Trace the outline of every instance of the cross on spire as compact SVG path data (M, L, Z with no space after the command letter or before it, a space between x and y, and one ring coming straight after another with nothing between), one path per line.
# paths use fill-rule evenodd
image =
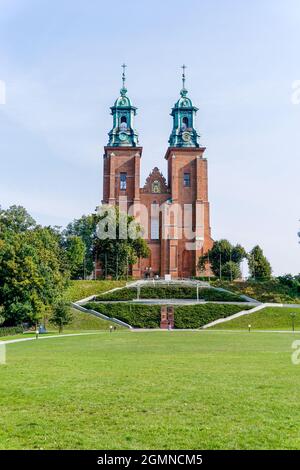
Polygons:
M127 66L124 62L122 65L123 72L122 75L122 80L123 84L122 88L125 89L125 81L126 79L125 70Z
M186 65L182 65L181 67L183 71L182 73L182 77L183 89L185 89L185 69L187 68Z

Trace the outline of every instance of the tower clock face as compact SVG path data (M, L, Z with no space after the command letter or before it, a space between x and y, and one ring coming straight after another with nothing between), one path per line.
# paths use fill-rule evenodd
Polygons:
M185 142L189 142L191 140L191 136L189 132L183 132L182 137L182 138Z
M127 134L123 132L122 131L119 135L119 139L123 142L125 142L127 139Z

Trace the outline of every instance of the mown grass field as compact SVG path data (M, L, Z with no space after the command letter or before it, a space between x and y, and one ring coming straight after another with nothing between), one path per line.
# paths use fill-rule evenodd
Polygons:
M294 321L295 330L300 331L300 308L267 307L259 311L231 320L227 322L218 324L210 328L219 329L224 329L228 330L235 329L244 330L248 329L248 325L251 324L251 330L283 330L292 331L292 320L291 313L296 313Z
M292 341L300 338L300 334L221 332L216 331L196 332L140 332L118 331L114 333L103 332L96 335L35 341L7 346L8 365L0 366L0 449L241 449L300 449L300 410L299 405L300 367L291 363Z

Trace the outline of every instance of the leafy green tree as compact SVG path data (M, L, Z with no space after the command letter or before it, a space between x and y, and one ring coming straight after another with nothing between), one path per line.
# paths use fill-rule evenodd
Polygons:
M63 327L71 323L73 317L71 313L70 305L65 301L64 300L60 300L54 305L52 314L50 318L50 322L59 328L59 333L63 332Z
M89 215L83 215L80 219L76 219L68 225L63 233L63 235L66 239L72 236L80 237L83 242L85 246L85 256L83 261L84 265L84 277L91 274L94 268L94 241L96 230L97 225L99 218L97 214L91 214Z
M241 271L239 263L238 263L231 261L227 261L222 267L222 277L223 277L228 280L233 280L237 279L241 277Z
M282 276L277 277L277 279L279 282L279 283L292 289L296 292L300 292L300 274L294 276L291 274L287 274Z
M69 277L68 266L65 254L60 245L60 238L56 231L50 228L37 227L29 230L13 233L10 229L2 233L0 239L0 303L3 307L3 315L5 319L5 324L14 325L24 322L36 323L42 318L63 294L68 282Z
M212 249L207 252L204 256L200 257L198 265L199 269L203 270L207 264L210 264L212 270L215 275L220 277L227 276L229 271L229 280L231 277L234 279L240 275L240 270L239 266L243 259L247 257L245 249L240 245L233 246L227 239L222 239L214 242ZM234 268L233 264L237 265ZM226 264L228 263L234 263L232 264Z
M74 236L68 236L66 240L64 241L63 246L65 250L72 279L84 278L84 262L85 258L86 248L85 244L81 237L72 235Z
M150 251L146 242L142 237L142 230L139 224L135 222L134 217L128 215L120 211L118 207L111 207L99 217L99 224L96 235L94 239L94 253L102 266L104 277L110 276L114 278L124 277L128 274L129 266L137 262L138 258L144 258L150 255ZM100 236L98 228L102 226L102 232Z
M12 205L9 209L5 210L0 207L0 234L7 231L14 233L20 233L33 228L37 225L35 221L26 210L26 209L21 206Z
M248 255L248 259L249 271L252 278L258 280L268 280L271 278L272 270L271 266L269 262L265 256L264 257L263 251L257 244L250 252Z

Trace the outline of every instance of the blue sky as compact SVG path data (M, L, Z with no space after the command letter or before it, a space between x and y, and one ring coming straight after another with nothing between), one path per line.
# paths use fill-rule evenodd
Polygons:
M291 104L292 83L300 78L299 55L300 33L300 5L298 0L267 0L243 2L237 0L143 1L94 1L0 0L0 79L6 82L6 105L0 105L0 204L5 207L15 203L24 205L40 223L64 225L69 221L93 210L101 200L103 147L112 124L109 109L118 95L121 84L121 64L126 61L128 94L138 109L136 124L144 150L142 160L142 183L152 168L157 165L166 176L164 156L171 128L170 110L179 95L181 64L187 63L187 87L195 105L199 108L197 124L209 163L209 189L212 231L214 239L225 238L241 243L248 249L260 243L271 262L276 274L300 271L300 250L296 234L299 227L300 123L300 105Z

